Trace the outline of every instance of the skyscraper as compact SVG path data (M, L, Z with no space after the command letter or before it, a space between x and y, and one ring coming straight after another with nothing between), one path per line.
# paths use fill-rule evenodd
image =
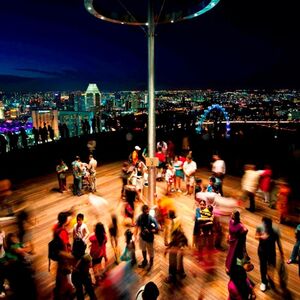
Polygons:
M96 84L94 83L90 83L85 93L85 111L89 111L93 110L97 107L100 107L101 103L101 94Z

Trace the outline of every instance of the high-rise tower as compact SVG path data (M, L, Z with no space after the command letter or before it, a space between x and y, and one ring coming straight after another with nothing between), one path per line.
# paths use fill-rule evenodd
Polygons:
M85 109L86 111L90 111L96 108L96 107L100 107L101 103L101 94L96 84L94 83L90 83L85 93Z

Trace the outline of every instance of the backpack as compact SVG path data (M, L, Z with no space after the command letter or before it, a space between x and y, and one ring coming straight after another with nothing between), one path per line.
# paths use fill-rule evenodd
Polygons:
M60 260L59 259L59 254L64 248L64 244L62 240L59 236L60 233L62 229L58 229L54 234L54 238L48 243L48 258L49 262L48 266L48 270L50 273L50 268L51 260L56 261Z
M153 221L154 221L150 215L145 216L143 215L142 214L141 221L141 237L144 241L149 242L153 242L154 238L154 233L151 231L154 229L158 230L157 229L156 227L153 227Z

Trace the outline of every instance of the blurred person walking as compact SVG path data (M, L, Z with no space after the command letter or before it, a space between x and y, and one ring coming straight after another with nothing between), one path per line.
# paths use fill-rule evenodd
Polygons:
M241 185L243 192L243 198L249 198L250 204L249 208L246 208L248 211L253 212L255 211L255 194L257 190L260 176L260 172L255 170L255 165L249 165L249 164L244 166L244 174L241 181Z
M297 256L300 264L300 225L299 223L295 230L295 237L296 241L295 243L289 259L288 258L287 264L292 264L297 262Z
M226 170L226 166L224 160L221 159L219 155L213 155L212 160L213 158L212 169L213 176L217 177L220 181L219 186L219 192L223 197L223 181L225 176Z
M34 270L32 266L30 257L31 247L25 244L21 243L18 237L15 233L9 233L6 238L6 242L7 250L6 248L7 268L7 276L11 289L13 293L11 299L17 300L24 299L24 294L27 300L33 300L37 299L37 292L34 277Z
M57 263L56 278L54 292L54 299L56 300L73 299L74 289L73 285L71 282L71 267L72 263L71 246L69 238L68 225L68 220L69 212L60 212L58 215L58 222L54 225L53 230L53 236L56 243L55 248L56 246L55 252L57 256ZM49 263L49 271L50 269L50 261Z
M265 203L269 203L270 199L271 182L272 178L272 170L270 166L269 165L265 165L264 170L263 169L260 173L259 185L259 189L263 194Z
M74 258L73 268L71 278L72 276L72 282L76 290L76 300L84 300L85 296L84 291L88 295L91 300L97 299L92 284L91 276L89 270L92 265L92 259L89 254L85 253L86 245L82 239L76 238L73 244L72 254ZM84 286L84 290L83 289Z
M168 216L170 220L169 226L165 227L165 239L164 237L166 247L165 254L168 252L169 254L169 276L165 280L166 283L176 283L177 279L177 275L182 279L186 277L183 261L184 255L184 248L188 246L188 242L186 237L183 231L180 218L176 216L174 211L170 209Z
M136 249L134 240L133 239L133 234L130 229L127 229L125 232L125 247L123 252L120 258L122 262L123 261L130 261L131 265L132 266L134 266L136 264L136 260L135 249Z
M118 264L120 260L119 255L120 257L120 253L118 240L119 236L118 221L117 216L116 214L112 214L111 217L111 223L109 226L109 233L111 245L113 249L115 258L115 263Z
M247 300L256 299L256 296L254 292L253 286L251 282L247 276L247 274L245 270L242 266L238 265L234 265L231 270L229 274L230 276L230 280L228 284L228 289L229 295L228 300Z
M235 209L232 214L231 218L229 222L229 231L228 242L229 246L228 253L226 259L225 265L227 274L232 274L233 269L237 263L237 259L242 261L245 257L247 259L248 255L246 249L246 238L248 230L245 226L240 219L240 212Z
M255 238L259 240L258 253L260 264L261 281L260 288L261 291L264 292L266 291L269 285L274 289L274 283L273 276L274 270L276 266L276 243L277 243L281 258L281 262L284 260L284 256L282 247L280 239L280 234L279 229L272 225L272 219L267 217L262 217L262 224L257 227L256 231Z

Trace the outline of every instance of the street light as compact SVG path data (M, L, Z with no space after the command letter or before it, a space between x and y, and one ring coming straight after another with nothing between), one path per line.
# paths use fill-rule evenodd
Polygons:
M155 105L155 101L154 94L155 90L154 83L154 42L155 26L158 24L171 23L191 19L199 16L205 13L214 7L221 0L150 0L146 1L136 0L84 0L85 7L89 13L102 20L123 25L146 26L148 39L148 152L149 158L148 162L149 172L149 178L148 201L151 206L154 202L154 195L156 191L156 168L155 164L156 138Z

